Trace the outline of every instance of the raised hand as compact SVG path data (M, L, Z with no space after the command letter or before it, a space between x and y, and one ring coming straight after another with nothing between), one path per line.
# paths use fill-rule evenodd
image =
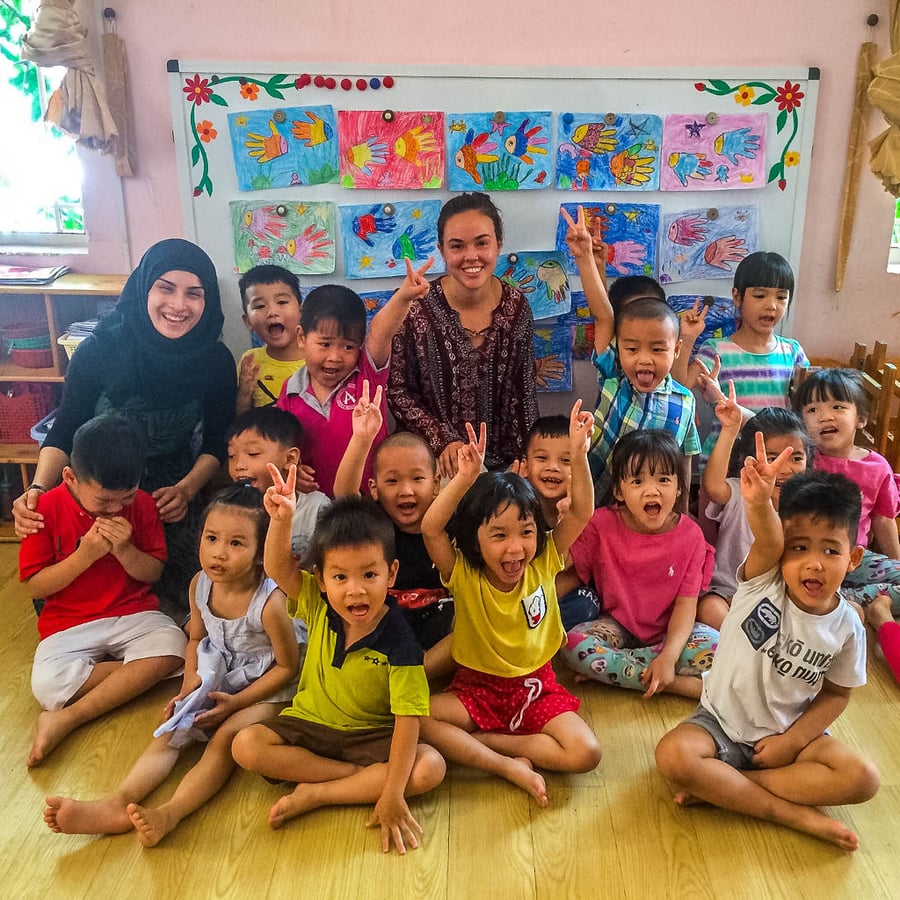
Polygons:
M434 265L434 257L430 256L420 268L414 269L411 261L408 257L404 258L406 266L406 275L397 292L401 295L404 300L410 301L423 298L428 292L430 285L424 274Z
M728 381L729 390L729 394L727 398L722 394L716 402L715 411L716 416L723 428L740 428L742 421L742 414L736 400L736 393L733 379Z
M592 253L592 237L585 223L585 216L583 207L579 205L577 209L577 221L573 219L564 207L560 207L560 214L569 227L565 239L569 251L576 260L585 258Z
M721 387L718 381L718 376L721 370L721 360L717 353L712 370L708 369L703 361L698 358L693 361L699 368L697 379L697 383L700 389L701 394L706 401L712 403L717 403L719 399L724 397Z
M794 448L789 446L784 448L781 453L768 463L764 437L762 432L757 431L755 437L755 456L748 456L741 471L741 493L746 505L761 505L770 502L778 475L784 463L794 453Z
M368 379L363 380L361 395L353 410L351 419L353 435L365 439L370 442L374 440L383 424L383 417L381 413L382 386L378 385L374 396L370 401L370 387Z
M703 332L706 326L706 318L709 308L700 298L695 300L692 309L687 311L680 316L680 336L683 338L692 338L696 340Z
M276 521L291 521L296 504L295 493L296 489L297 469L296 465L290 465L287 478L283 478L278 468L274 464L268 463L267 468L272 478L272 485L267 488L263 496L264 506L271 520Z
M466 426L469 442L461 447L458 452L457 463L457 475L473 483L481 472L486 446L486 424L482 421L477 437L472 424L467 422Z
M581 409L582 403L581 399L577 399L573 405L570 415L569 431L570 447L573 455L586 455L590 448L594 420L593 414Z

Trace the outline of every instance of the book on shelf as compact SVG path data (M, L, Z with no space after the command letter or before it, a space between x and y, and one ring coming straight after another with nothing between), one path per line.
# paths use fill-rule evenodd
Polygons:
M44 285L52 283L55 279L68 272L70 267L64 265L51 267L39 267L8 265L0 265L0 285Z

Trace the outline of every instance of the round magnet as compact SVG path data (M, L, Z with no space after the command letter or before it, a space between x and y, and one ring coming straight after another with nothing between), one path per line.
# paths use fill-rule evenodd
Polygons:
M286 115L284 111L279 109L273 112L272 117L273 121L277 123L283 123L286 119Z
M280 204L275 207L275 214L281 217L286 217L288 212L286 205Z
M616 123L617 117L615 113L609 112L604 117L604 122L608 125L613 125Z
M707 123L711 125L715 125L718 121L718 115L714 112L709 112L705 118Z
M384 87L389 89L393 87L395 82L393 76L384 76L382 82Z
M313 85L319 88L324 87L325 83L325 79L322 75L317 75L313 80Z
M350 91L353 85L349 78L343 78L340 83L341 87L344 91Z
M514 265L518 263L518 256L515 252L508 255L508 260L510 264Z
M395 209L393 204L388 203L383 205L383 211L386 216L390 216L394 215Z
M362 91L366 90L368 86L368 82L363 78L359 78L356 82L356 86L358 90Z
M381 86L381 81L378 77L374 77L370 79L369 84L372 89L375 90L379 89Z
M610 203L605 205L605 210L607 214L612 215L616 213L617 208L615 204Z
M500 125L506 121L506 117L504 111L498 111L493 114L492 120Z
M711 208L706 210L706 218L711 221L715 221L719 216L719 212L717 208Z
M389 109L382 112L382 120L388 123L394 121L395 117L394 111Z
M706 295L701 298L703 306L708 307L712 307L715 302L715 297L710 295Z

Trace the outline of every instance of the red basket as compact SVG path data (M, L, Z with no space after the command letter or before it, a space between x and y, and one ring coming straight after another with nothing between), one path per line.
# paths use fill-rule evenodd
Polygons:
M30 322L20 322L7 324L2 326L2 334L5 339L11 340L37 337L48 334L48 328L46 322L40 321L34 321Z
M33 426L53 409L53 386L48 384L13 383L4 386L0 393L0 441L13 444L34 443L30 433Z
M10 351L10 359L13 364L26 368L50 368L53 364L53 358L51 349L14 349Z

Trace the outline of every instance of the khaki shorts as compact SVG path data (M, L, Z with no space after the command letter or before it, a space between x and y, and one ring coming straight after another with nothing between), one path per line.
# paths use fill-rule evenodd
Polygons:
M389 757L394 726L355 730L340 730L302 719L292 715L278 715L260 723L274 732L288 745L301 747L319 756L363 766L386 762Z

